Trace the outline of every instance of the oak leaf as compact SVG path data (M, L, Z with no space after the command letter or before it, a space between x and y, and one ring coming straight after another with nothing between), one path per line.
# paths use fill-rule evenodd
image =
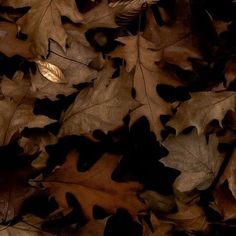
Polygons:
M30 51L30 44L29 40L25 41L16 38L18 32L17 31L17 27L15 24L6 22L0 22L0 51L6 55L6 56L11 57L15 55L21 55L22 57L31 58L33 57L32 53Z
M131 115L131 121L133 122L142 116L146 116L148 119L151 126L152 131L154 131L157 137L160 139L160 132L163 127L160 121L160 115L171 114L171 105L166 102L161 98L157 95L156 88L157 84L166 84L170 83L173 85L179 85L179 82L173 79L175 76L165 71L161 68L156 65L155 62L159 62L162 57L161 51L158 51L155 45L151 42L146 39L140 34L136 36L127 36L118 38L117 41L125 45L119 47L114 51L110 54L114 57L120 57L125 59L127 64L125 69L129 72L135 69L133 81L134 79L133 85L136 91L136 100L142 104L142 105L134 111Z
M31 75L31 90L35 97L42 99L43 98L48 98L52 100L57 100L60 93L66 96L72 94L78 90L72 85L77 85L81 83L90 82L97 77L97 71L88 67L89 63L95 58L97 57L97 54L93 52L91 48L88 47L88 45L84 44L82 39L78 41L73 39L71 37L69 33L68 39L70 43L65 53L59 45L54 42L51 42L50 47L50 54L46 62L47 62L56 66L60 69L64 76L67 82L66 84L56 83L49 81L42 76L38 71L35 75ZM78 36L78 34L75 35Z
M78 200L86 217L92 219L93 214L92 211L94 205L97 205L103 208L110 213L115 213L118 208L123 208L128 210L132 216L136 216L140 211L145 211L146 207L136 196L137 192L141 190L142 186L136 182L119 183L112 180L111 177L112 173L117 166L121 157L108 154L104 154L89 171L84 172L80 172L76 169L77 163L77 154L73 152L68 155L65 163L58 169L45 179L42 183L53 197L54 196L59 205L63 209L68 208L66 197L66 192L72 193Z
M217 211L223 216L224 220L235 219L236 219L236 200L234 197L226 184L222 184L215 189L213 193L214 198L214 202L211 205L212 208Z
M98 27L108 27L113 28L117 27L117 25L115 21L115 17L114 13L112 9L108 4L108 0L102 0L98 5L83 15L83 21L84 25L83 26L85 31L88 29Z
M23 149L23 153L29 155L36 155L38 154L37 158L32 161L31 165L36 169L41 169L47 166L48 155L45 149L47 145L52 145L56 143L57 141L57 137L50 133L46 133L46 132L40 134L40 133L35 131L34 133L25 137L20 138L18 142L19 146Z
M195 130L190 134L186 135L172 136L162 143L169 151L168 156L163 158L160 160L165 166L177 169L182 172L177 178L174 183L175 188L181 192L185 192L190 191L196 188L200 190L205 190L211 185L215 178L222 163L223 159L222 155L218 152L217 148L218 144L218 140L214 134L209 137L209 142L207 143L204 136L199 136Z
M178 212L173 214L169 214L165 216L166 220L174 222L176 230L184 230L190 235L195 231L206 231L208 227L208 223L205 214L204 210L202 208L195 204L187 205L178 204Z
M1 117L0 122L1 128L0 141L0 145L7 145L16 134L26 127L31 128L41 128L45 126L54 122L55 121L43 115L34 115L33 110L34 100L30 93L29 85L28 81L20 78L21 77L16 77L13 81L6 78L3 78L1 82L1 89L5 99L0 100Z
M131 110L135 108L139 105L131 96L132 82L130 75L123 71L122 70L119 77L115 79L111 79L114 69L107 65L99 74L99 76L95 83L94 87L86 88L81 91L77 96L73 104L66 110L61 119L61 128L59 134L61 136L76 134L85 134L90 133L96 129L101 129L106 132L117 128L123 124L123 119L129 112Z
M173 231L174 226L173 222L170 222L158 219L152 212L150 218L150 219L152 226L152 231L150 228L144 221L143 224L143 230L144 228L143 236L170 236L171 234L172 229Z
M229 188L232 193L232 194L236 200L236 151L235 149L228 163L226 168L225 168L224 172L219 181L219 185L224 183L226 181L228 182Z
M227 87L229 86L231 82L235 81L236 77L236 59L232 59L230 60L226 63L225 70L226 88Z
M192 64L189 58L197 58L201 60L202 56L198 47L197 41L192 33L191 25L190 12L190 2L185 0L181 0L176 3L175 10L175 18L166 24L160 26L156 21L153 13L148 9L146 14L147 18L146 26L144 30L144 37L148 38L155 45L157 49L163 53L163 60L168 63L176 65L180 67L185 70L192 70Z
M8 6L15 7L13 8L31 7L29 11L22 17L16 22L21 28L21 30L29 36L33 43L33 51L36 55L40 55L45 56L48 54L48 40L52 39L57 42L65 49L67 36L61 22L61 17L64 16L68 17L71 20L76 23L82 22L82 16L79 12L76 5L75 0L43 0L39 1L35 0L25 0L21 1L15 0L5 0L2 5Z
M74 236L103 236L104 234L104 230L106 223L106 219L102 220L91 220L84 226L75 233Z
M131 0L127 1L119 0L114 0L116 1L111 1L109 4L110 7L112 7L115 15L118 19L120 25L125 25L136 18L138 18L136 17L149 6L153 4L156 4L156 0Z
M235 105L236 92L231 92L225 91L227 92L214 93L216 92L199 92L191 94L192 98L189 100L184 102L179 106L175 115L167 124L175 129L177 134L187 127L192 126L196 127L198 134L202 134L209 123L214 119L218 120L220 125L221 125L223 119L226 114L229 110L235 111Z

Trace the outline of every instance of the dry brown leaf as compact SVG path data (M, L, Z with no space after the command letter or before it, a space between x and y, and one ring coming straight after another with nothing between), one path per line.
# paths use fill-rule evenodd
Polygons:
M77 159L78 155L74 152L68 155L65 163L58 169L45 179L42 183L53 197L54 196L59 205L63 209L69 208L65 197L66 193L72 193L78 200L85 215L91 220L93 217L92 209L95 204L103 208L110 213L115 213L118 208L122 208L127 209L132 216L136 217L138 213L146 210L146 206L138 199L136 195L142 188L140 184L136 182L119 183L112 180L110 176L120 161L120 157L109 154L104 154L89 171L83 172L79 172L76 167L77 165Z
M155 191L147 190L140 194L140 196L145 202L152 211L159 211L167 213L171 211L175 206L174 196L170 195L171 196L164 196Z
M13 164L13 167L8 167L7 170L1 169L0 176L0 225L3 221L4 223L9 222L16 216L18 216L22 208L22 205L26 198L31 196L35 193L35 189L31 187L28 183L28 178L34 173L34 169L28 164L23 166L21 164L20 167ZM1 156L1 160L7 157ZM21 160L18 161L21 163ZM1 233L1 226L0 231Z
M230 83L234 81L236 78L236 59L233 59L231 60L226 63L225 70L226 88L227 87L228 87Z
M125 59L127 64L125 69L130 72L135 69L133 85L136 91L136 100L142 104L138 109L131 113L131 123L133 122L142 116L146 116L148 119L152 129L156 135L160 140L160 133L163 127L160 121L160 115L167 114L171 114L171 106L161 98L157 95L156 88L157 84L164 83L162 84L171 83L173 86L181 84L175 80L175 76L165 71L161 68L156 65L155 62L160 61L162 56L161 52L157 50L153 43L152 43L139 34L140 35L134 36L120 37L116 40L124 44L124 46L119 47L110 54L114 57L120 57Z
M29 49L30 47L30 43L28 40L26 41L21 40L16 38L17 34L17 27L15 24L6 22L0 22L0 52L4 53L6 56L11 57L15 55L20 55L23 57L28 58L32 58L33 56Z
M181 192L185 192L190 191L196 188L200 190L205 190L211 185L215 178L217 174L223 160L222 154L219 153L217 149L218 144L218 140L214 134L209 137L209 143L207 144L205 136L199 136L195 129L191 134L187 135L171 136L162 144L169 150L169 155L159 160L167 166L178 170L182 172L177 178L174 183L175 188Z
M226 184L223 184L219 186L213 193L215 203L210 206L217 211L223 216L224 220L235 219L236 219L236 200L234 197Z
M224 32L228 30L228 26L233 22L227 22L215 19L214 18L213 23L214 27L218 35L219 35Z
M31 165L36 169L40 169L46 167L47 162L48 158L48 155L45 149L46 146L55 144L57 141L57 137L50 133L46 133L39 135L41 134L36 133L35 135L31 135L28 137L22 137L18 142L19 146L23 148L23 153L29 155L33 155L38 154L38 157L32 161Z
M36 63L38 67L39 71L45 78L54 83L61 83L63 84L68 82L64 76L60 68L44 60L35 60Z
M79 228L78 232L74 232L72 236L103 236L104 234L104 229L106 224L106 220L90 220L87 224L80 229Z
M175 16L173 20L168 19L168 24L162 25L158 25L153 14L151 10L147 10L147 19L146 26L144 30L144 36L154 43L157 49L163 52L163 60L169 63L174 64L180 67L185 70L192 70L192 64L189 58L203 58L198 47L198 43L195 37L192 33L191 24L190 25L191 20L190 1L188 0L180 0L176 2ZM165 9L159 8L159 11L164 10Z
M6 145L10 142L14 135L20 132L24 127L33 128L37 128L35 127L41 128L56 121L42 115L34 115L33 110L34 100L30 93L28 81L23 79L17 76L14 80L10 80L4 77L1 82L1 88L2 92L5 97L4 99L0 100L1 118L0 123L1 127L0 142L1 145Z
M22 217L22 221L20 221L15 224L11 226L4 226L0 227L0 236L55 236L54 234L50 233L40 230L40 226L43 222L43 219L36 216L35 215L27 214Z
M167 47L163 49L163 60L171 64L177 65L180 67L185 70L192 70L192 64L190 60L188 59L193 58L198 59L202 59L202 55L201 54L193 42L193 38L191 35L181 40L176 42L175 44L168 46Z
M190 16L191 18L190 9L190 5L189 0L179 0L176 4L176 8L175 19L168 24L164 26L159 26L156 21L153 15L151 10L147 10L147 19L146 26L144 30L144 36L150 40L152 42L160 49L162 49L174 44L189 36L190 30Z
M117 27L117 24L115 22L115 17L111 7L108 4L108 0L102 0L98 5L91 10L84 14L83 16L84 30L86 30L93 27L93 28L98 27L108 27L113 28Z
M175 226L176 230L184 230L189 233L193 233L193 231L206 231L208 227L207 219L206 217L203 209L197 205L180 205L179 203L178 212L174 214L165 215L165 219L166 219L175 223Z
M209 123L214 119L218 120L220 125L222 126L222 121L226 113L230 110L235 111L235 103L236 93L227 91L219 93L211 92L198 92L191 94L191 99L182 103L174 116L167 124L175 129L178 135L181 131L187 127L192 126L196 127L198 134L202 134Z
M27 7L31 7L31 9L22 17L16 22L21 28L22 31L28 35L33 44L33 51L36 55L40 55L45 56L48 54L48 42L49 38L59 43L61 47L65 49L67 36L61 22L61 16L65 16L74 22L78 23L82 21L82 15L78 11L75 0L40 0L42 1L34 0L21 0L23 1L15 0L4 0L3 5L12 7L16 8Z
M235 199L236 199L236 149L235 149L228 163L226 168L225 168L224 172L219 181L219 185L224 183L227 180L229 187L230 190Z
M139 105L131 96L132 82L130 75L123 71L122 70L119 78L111 79L114 69L107 65L99 74L99 76L93 88L85 88L78 94L74 102L62 116L61 121L61 128L59 134L61 136L76 134L83 134L90 133L96 129L101 129L106 132L117 128L123 124L123 119L129 112L131 110L135 108Z
M57 95L62 94L67 96L77 91L73 86L82 83L86 82L90 82L97 77L97 71L89 68L88 65L93 59L97 57L97 54L90 48L84 42L83 38L79 37L77 32L70 30L71 34L75 34L77 40L72 39L70 34L68 40L70 41L69 48L64 53L59 45L54 42L51 42L50 47L51 52L48 59L46 61L58 67L62 72L67 81L67 84L56 84L51 82L47 80L38 72L34 75L31 76L31 90L37 98L41 99L46 97L52 100L58 99Z
M151 215L150 220L153 228L153 232L151 231L149 226L144 222L143 223L144 233L143 231L143 236L171 236L171 232L174 226L174 223L165 221L163 220L158 219L152 212Z
M116 1L111 1L109 4L110 7L112 7L114 12L115 16L119 18L119 23L121 23L121 25L125 24L128 20L128 22L131 21L137 17L142 11L146 9L149 5L156 4L157 1L155 0L114 0Z

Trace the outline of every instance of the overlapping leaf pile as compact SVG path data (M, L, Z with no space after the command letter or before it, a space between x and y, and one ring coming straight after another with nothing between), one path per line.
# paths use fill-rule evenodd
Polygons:
M1 0L0 5L0 145L0 235L97 235L113 236L218 235L235 235L236 201L235 123L236 35L236 1L144 0L69 0L29 0Z

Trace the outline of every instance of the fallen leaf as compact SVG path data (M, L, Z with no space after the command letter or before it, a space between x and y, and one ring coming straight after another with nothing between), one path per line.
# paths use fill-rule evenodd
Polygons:
M205 137L206 136L198 135L195 129L191 134L187 135L178 135L177 137L173 136L169 137L163 144L169 151L169 155L165 157L160 160L165 166L177 169L182 172L181 173L174 182L174 186L181 192L185 192L190 191L196 188L200 190L205 190L211 185L215 178L217 174L223 160L222 155L218 152L217 148L218 144L218 140L215 135L211 135L207 144Z
M174 228L174 223L165 221L157 218L153 213L151 213L150 220L153 229L151 230L149 226L144 222L143 223L144 233L143 231L143 236L170 236L173 228Z
M202 59L202 56L197 47L194 45L193 41L193 37L194 36L190 35L181 40L176 42L175 44L168 46L167 47L163 49L163 60L164 60L168 63L172 64L177 65L184 70L192 70L192 64L190 60L188 60L192 58L197 59Z
M228 30L228 26L233 22L227 22L215 19L214 18L213 24L216 31L218 35L219 35L224 32Z
M80 23L82 20L82 16L79 12L76 5L75 0L63 0L59 1L55 0L44 0L40 1L34 0L25 1L11 0L5 0L2 5L8 6L15 7L13 8L31 7L29 11L22 17L16 22L21 28L22 31L27 34L32 41L34 47L33 50L34 54L39 55L46 56L48 53L48 42L49 38L52 39L60 44L62 48L66 49L65 48L67 36L61 22L61 16L66 16L71 20L76 23Z
M10 142L14 135L21 131L26 127L31 128L37 128L35 127L41 128L56 121L42 115L34 115L33 110L34 100L30 93L28 81L17 77L13 80L10 80L4 77L1 82L1 89L5 99L0 100L1 117L0 124L1 128L0 141L0 145L6 145Z
M29 137L22 137L18 142L19 146L23 148L23 153L29 155L34 155L38 154L37 158L32 161L31 165L36 169L41 169L45 167L46 167L47 162L48 158L48 155L45 149L46 146L56 144L57 140L57 137L50 133L45 133L41 134L41 135L36 132L36 134L28 136Z
M43 60L35 60L36 63L38 67L39 71L45 78L54 83L67 83L67 81L64 76L60 68L50 63Z
M26 198L29 197L35 193L35 189L31 187L28 183L28 178L34 173L34 169L30 165L30 160L25 164L26 160L24 160L19 156L9 159L15 162L17 157L22 159L17 160L17 162L20 163L17 167L14 163L9 167L5 167L6 169L1 168L0 175L0 223L6 223L11 222L11 220L18 216L22 208L22 205ZM4 157L6 160L6 157L1 155L1 163ZM1 227L0 230L1 233Z
M103 71L99 72L99 76L95 83L94 87L83 89L77 96L73 104L66 110L61 119L61 128L59 134L61 137L66 135L91 133L93 131L102 127L102 131L106 132L117 128L123 124L123 118L133 109L139 105L136 101L132 99L131 93L132 85L132 81L129 74L124 71L121 74L119 78L111 79L114 69L107 65L107 68L103 69Z
M167 124L175 129L177 134L187 127L192 126L196 127L198 134L202 134L209 123L214 119L218 120L220 125L222 126L222 121L226 113L230 110L235 111L235 92L226 91L226 92L217 93L213 92L197 92L191 94L191 99L182 103L174 116Z
M126 59L126 70L130 73L133 69L135 70L134 74L133 83L136 93L135 99L143 105L141 106L131 113L131 123L132 123L142 116L146 116L148 119L151 126L152 131L154 131L158 139L161 139L160 134L163 127L160 121L160 115L171 114L171 105L166 102L161 98L157 95L156 88L157 84L166 84L179 85L180 83L176 80L174 75L167 72L158 67L155 63L160 61L162 57L162 53L156 49L155 45L149 41L140 34L136 36L127 36L116 39L120 42L125 45L120 47L119 47L111 53L112 57L120 57Z
M224 172L219 181L219 184L217 185L220 185L224 183L226 181L228 182L229 188L233 195L235 199L236 197L236 149L235 149L224 171Z
M136 195L142 188L140 184L136 182L119 183L112 180L111 175L113 171L117 166L120 160L120 157L109 154L104 154L89 171L84 172L80 172L76 169L77 163L77 153L72 153L67 156L66 162L58 169L46 178L42 183L49 193L54 196L59 205L63 209L68 208L66 197L66 193L72 193L78 200L86 217L92 220L93 216L92 210L94 205L97 205L105 209L109 214L115 213L118 208L122 208L127 209L132 216L136 217L138 213L146 210L146 206L138 199Z
M84 226L72 235L75 236L103 236L105 226L106 222L106 220L91 220Z
M232 81L233 82L236 78L236 59L233 59L231 60L226 63L225 70L226 88L227 87L228 87Z
M118 0L116 1L111 1L109 4L110 7L112 7L115 15L119 20L120 25L126 25L126 23L131 21L138 17L140 13L146 9L149 6L153 4L156 4L157 1L155 0L132 0L126 1Z
M225 221L231 219L236 219L236 200L234 197L226 184L221 184L213 193L214 199L214 203L211 204L211 207L219 212L223 217Z
M117 27L117 24L115 22L115 17L111 7L108 4L108 0L102 0L97 6L83 15L84 31L88 30L87 29L99 27L108 27L113 28Z
M167 213L171 211L175 206L175 203L174 198L172 195L168 196L164 196L160 194L157 192L149 190L147 190L140 194L141 199L142 198L152 211L159 211Z
M6 55L6 56L11 57L15 55L20 55L23 57L28 58L32 58L33 56L29 49L30 47L30 43L28 40L24 41L16 38L18 31L17 32L17 27L15 24L6 22L0 22L0 51Z
M176 3L176 9L172 9L175 11L175 18L167 24L163 25L159 25L151 11L152 10L148 10L146 14L147 16L147 21L146 26L144 30L144 36L154 43L157 49L163 52L163 59L167 62L178 66L185 70L192 70L192 64L189 58L196 58L200 59L202 56L198 47L198 43L196 39L194 34L192 34L190 15L190 2L185 0L181 0Z
M197 205L180 205L177 213L173 214L166 215L165 218L166 219L175 223L176 230L184 230L191 235L191 233L198 231L206 231L208 227L208 224L207 219L204 212L202 208Z
M51 42L50 47L50 53L49 58L45 61L58 67L62 72L67 82L66 84L57 83L53 83L47 80L38 72L34 75L31 75L31 90L34 95L38 98L48 98L52 100L57 100L59 94L67 96L77 91L78 90L72 86L77 85L81 83L88 83L97 77L97 71L88 67L89 63L95 58L97 57L97 54L93 52L93 50L86 45L81 37L79 38L76 32L76 40L72 40L70 34L67 39L70 41L69 48L64 52L59 45L54 42Z
M54 236L54 234L43 231L40 228L40 226L43 222L44 221L40 218L30 214L23 216L21 221L17 222L15 225L11 226L5 226L5 228L0 229L0 236Z

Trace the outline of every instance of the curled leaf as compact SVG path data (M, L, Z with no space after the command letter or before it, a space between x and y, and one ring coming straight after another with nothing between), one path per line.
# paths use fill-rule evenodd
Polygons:
M40 60L36 60L37 65L40 72L45 78L54 83L67 83L67 81L64 76L61 70L61 69L54 65L48 62Z
M114 9L113 10L116 16L119 20L118 19L119 24L124 25L126 25L126 23L131 21L136 17L140 14L139 13L146 9L148 5L156 4L158 2L155 0L132 0L126 1L128 0L122 1L123 0L119 0L117 1L113 1L109 3L109 6Z

